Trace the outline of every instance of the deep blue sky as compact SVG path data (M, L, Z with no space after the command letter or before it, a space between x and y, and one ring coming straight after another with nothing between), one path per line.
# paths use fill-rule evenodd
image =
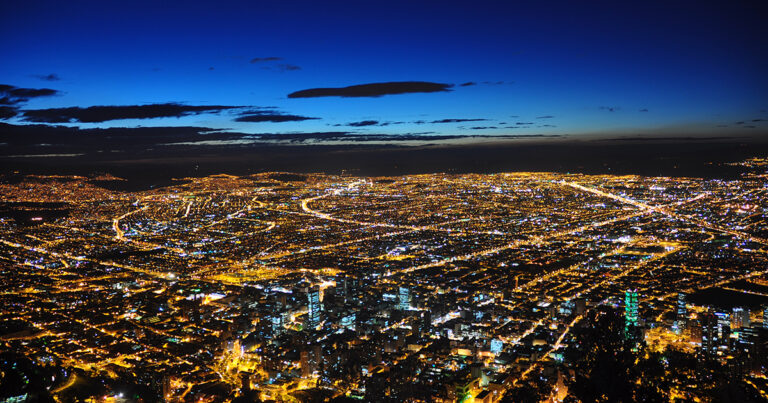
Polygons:
M24 110L103 105L138 105L172 102L198 106L210 105L276 107L273 112L321 119L279 122L234 122L239 109L174 118L111 120L99 123L70 122L70 126L90 127L190 125L232 129L246 133L348 130L363 133L514 134L645 133L752 133L766 129L768 102L766 9L763 1L681 2L555 2L541 1L518 4L506 1L443 2L291 1L265 2L151 2L8 1L0 3L1 84L24 88L49 88L61 91L60 95L36 97L13 104L19 114L5 122L22 123ZM423 81L456 85L450 91L351 98L332 97L288 98L290 92L320 87L335 87L392 81ZM390 125L350 127L345 124L369 120ZM428 123L440 119L488 119L474 122ZM252 62L254 58L280 58L280 60ZM470 129L491 126L497 129Z

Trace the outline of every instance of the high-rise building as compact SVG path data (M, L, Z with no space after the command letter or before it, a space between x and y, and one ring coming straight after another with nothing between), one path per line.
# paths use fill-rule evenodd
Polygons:
M734 307L731 318L731 329L739 329L750 326L750 310L739 307Z
M638 318L638 295L636 290L626 290L625 293L625 322L626 326L637 326Z
M301 377L306 378L312 376L315 372L319 370L322 362L322 348L318 345L314 345L305 350L300 352L300 359Z
M682 293L678 293L677 304L677 318L678 322L685 322L687 318L687 301L686 303L687 296L686 294L681 292Z
M717 321L717 317L709 311L699 316L700 319L702 332L701 337L701 343L703 351L707 353L712 354L716 351L718 343Z
M763 311L763 327L767 329L768 329L768 306L764 306Z
M402 310L406 310L410 309L411 299L410 290L406 287L399 287L398 300L398 309Z
M340 326L344 328L349 329L353 331L356 329L356 314L354 313L349 313L341 318L340 322Z
M503 343L501 340L497 339L492 339L490 343L490 351L495 354L499 354L502 351L503 347Z
M583 298L579 298L575 300L575 311L576 315L583 315L586 311L586 300Z
M320 292L319 287L315 286L308 290L308 304L307 306L308 310L308 314L306 324L306 328L312 330L316 329L320 325L322 307L320 299Z
M680 332L687 328L687 309L686 294L682 292L678 294L676 305L676 319L674 324L674 328L676 332Z
M355 277L348 273L345 273L337 279L337 294L345 303L349 303L357 298L357 294L359 287L359 280Z
M636 290L626 290L624 300L625 308L625 338L628 340L636 340L637 336L638 314L638 295Z
M738 339L740 343L749 345L754 344L757 339L758 341L759 335L759 328L755 327L747 326L743 326L738 333Z
M730 314L727 312L721 311L717 311L713 314L715 314L717 326L717 335L718 339L723 340L730 335L730 325L731 327Z
M284 324L285 325L284 315L280 313L273 313L267 318L271 321L271 325L272 334L275 338L285 332Z

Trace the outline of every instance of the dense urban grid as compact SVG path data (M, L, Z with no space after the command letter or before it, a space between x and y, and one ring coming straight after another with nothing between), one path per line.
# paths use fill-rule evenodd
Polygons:
M111 176L8 176L0 186L0 402L17 402L30 398L60 401L464 401L759 401L768 399L768 159L755 158L739 163L745 172L739 180L541 173L443 174L367 178L313 174L266 173L243 176L221 175L180 180L170 186L141 191L120 191L122 180Z

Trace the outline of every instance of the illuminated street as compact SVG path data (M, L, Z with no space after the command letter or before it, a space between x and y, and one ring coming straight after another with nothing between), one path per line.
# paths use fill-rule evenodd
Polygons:
M96 188L87 177L37 178L2 188L6 208L25 209L27 219L3 218L0 241L3 265L4 347L61 370L48 385L53 396L65 402L100 378L104 395L164 396L168 401L195 400L224 401L255 392L262 400L303 401L303 390L330 398L388 396L419 400L447 401L491 397L494 402L530 387L543 395L565 393L575 376L566 357L583 347L582 332L590 322L605 320L606 311L624 309L624 295L632 289L639 297L637 332L646 329L649 346L708 352L713 340L703 344L699 335L707 325L698 320L709 308L692 306L684 333L667 318L677 314L677 296L711 288L765 298L768 277L765 237L768 233L766 185L763 179L732 181L677 178L519 173L479 175L419 175L393 178L271 174L245 176L222 175L189 179L187 183L140 192L119 192ZM766 393L763 369L741 374L756 394ZM35 188L41 181L61 192L38 197ZM726 364L740 358L734 351L716 358ZM695 397L700 391L677 388L672 394ZM65 214L52 214L51 200L58 200L55 209ZM402 387L400 381L418 385L417 389ZM752 160L751 169L765 169ZM77 185L79 193L65 191Z

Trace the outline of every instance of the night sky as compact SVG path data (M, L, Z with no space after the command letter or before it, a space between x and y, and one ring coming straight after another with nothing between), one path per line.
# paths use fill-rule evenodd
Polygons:
M249 134L266 133L273 135L325 132L341 135L466 136L586 136L598 134L715 135L755 135L768 129L768 62L766 8L764 1L680 2L527 2L521 5L506 1L462 2L277 1L271 2L151 2L7 1L0 3L0 41L3 51L0 75L0 116L7 125L61 125L80 129L148 126L189 126Z

